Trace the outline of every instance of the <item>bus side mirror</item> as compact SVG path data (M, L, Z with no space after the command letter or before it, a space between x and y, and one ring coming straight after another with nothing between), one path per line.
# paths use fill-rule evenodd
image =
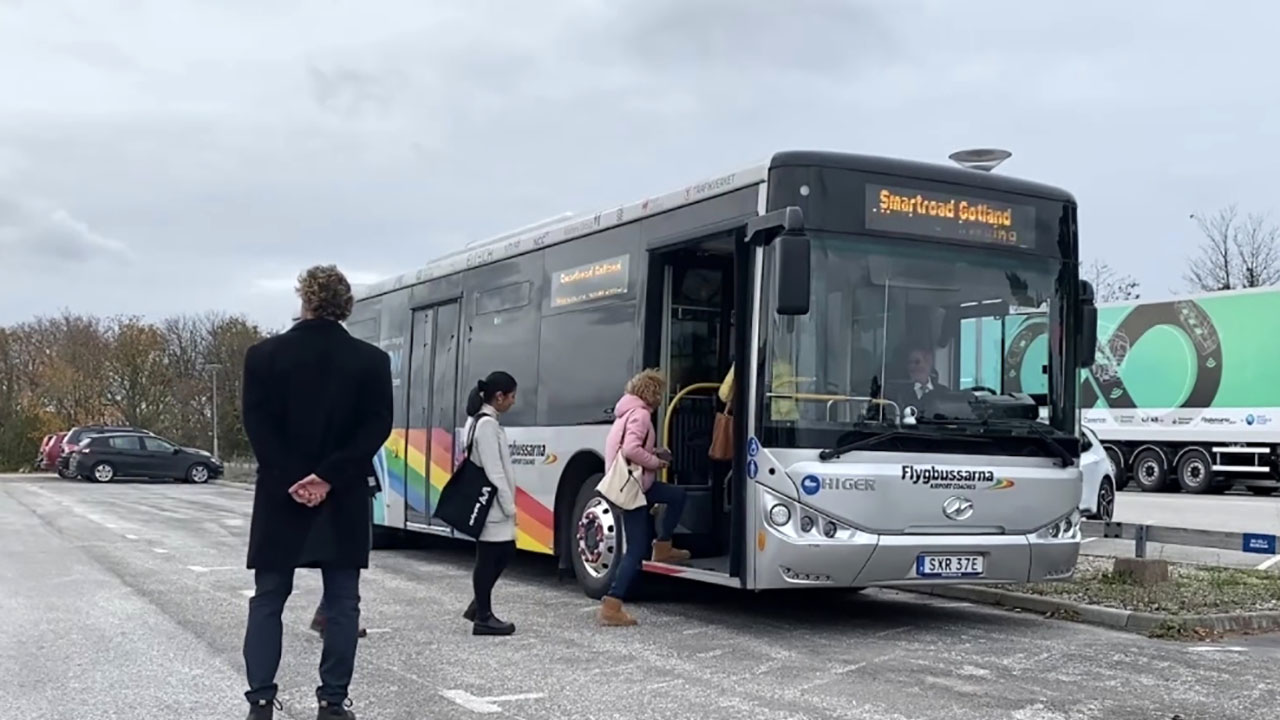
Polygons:
M1098 318L1093 285L1087 281L1082 280L1080 290L1080 306L1078 336L1078 358L1077 367L1082 368L1091 367L1095 362L1097 350L1097 328Z
M810 312L811 271L810 262L810 239L802 232L789 231L778 236L774 242L777 265L775 296L776 302L775 311L779 316L804 316Z

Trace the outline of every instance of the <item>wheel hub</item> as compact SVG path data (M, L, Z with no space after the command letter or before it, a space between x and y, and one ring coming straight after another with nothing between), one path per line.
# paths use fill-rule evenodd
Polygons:
M584 509L577 525L577 547L579 556L587 572L597 578L606 574L612 565L616 552L616 531L612 510L603 499L593 498Z

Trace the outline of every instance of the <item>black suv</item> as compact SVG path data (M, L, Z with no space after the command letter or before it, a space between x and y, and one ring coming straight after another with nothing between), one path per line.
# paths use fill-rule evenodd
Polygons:
M177 479L200 484L222 476L224 468L222 461L203 450L181 447L153 434L115 432L95 434L83 440L70 455L69 468L74 475L105 484L118 477Z
M57 461L57 474L65 479L71 479L77 477L76 473L71 470L70 465L71 455L86 438L107 433L128 433L144 435L153 435L150 431L125 425L114 425L92 424L71 428L63 439L63 450Z

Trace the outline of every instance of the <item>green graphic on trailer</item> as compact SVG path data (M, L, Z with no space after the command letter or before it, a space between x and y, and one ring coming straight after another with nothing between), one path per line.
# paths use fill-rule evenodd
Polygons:
M1280 357L1280 333L1267 330L1280 319L1280 291L1212 295L1191 299L1099 307L1097 363L1081 372L1080 409L1191 408L1248 409L1280 407L1280 383L1276 379L1274 358ZM1004 391L1044 392L1047 381L1042 369L1046 359L1047 324L1043 315L1005 317L1004 346ZM1001 371L998 361L982 362L979 377L989 378ZM1000 336L999 326L990 321L994 334ZM989 359L993 353L983 352L977 357Z

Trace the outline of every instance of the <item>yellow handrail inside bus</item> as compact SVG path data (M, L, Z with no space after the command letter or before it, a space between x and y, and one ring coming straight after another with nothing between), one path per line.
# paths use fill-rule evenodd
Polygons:
M719 391L721 383L694 383L684 388L672 398L667 407L664 419L661 438L663 447L668 447L670 436L673 414L679 402L687 395L694 391L707 390ZM668 482L669 467L662 469L659 477L662 482Z

